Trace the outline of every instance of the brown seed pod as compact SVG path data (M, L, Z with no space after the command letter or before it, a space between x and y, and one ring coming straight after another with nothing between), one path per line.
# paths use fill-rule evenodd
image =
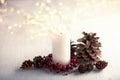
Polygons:
M88 62L90 63L87 63L87 71L92 71L94 67L93 63L92 62Z
M109 62L103 61L99 61L96 63L96 67L98 70L102 70L107 67L108 63Z
M33 59L33 63L35 68L42 68L44 65L44 58L42 56L38 56Z
M77 44L77 46L76 50L78 57L79 55L78 59L80 59L78 60L83 59L81 60L86 62L90 60L91 61L96 61L94 62L101 60L99 58L101 55L101 50L99 48L101 47L101 43L98 41L99 37L96 37L96 33L89 33L83 32L83 34L84 36L76 41L80 42Z
M23 65L19 68L23 69L27 69L32 68L32 66L33 62L30 60L26 60L21 64Z
M87 70L87 65L85 64L80 64L78 70L80 73L85 73Z

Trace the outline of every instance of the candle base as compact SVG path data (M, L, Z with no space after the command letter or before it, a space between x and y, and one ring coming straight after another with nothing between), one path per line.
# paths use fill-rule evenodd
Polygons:
M60 58L62 59L59 58L55 58L53 57L52 59L54 63L54 64L59 63L62 65L66 65L70 63L70 58L67 58L67 60L65 59Z

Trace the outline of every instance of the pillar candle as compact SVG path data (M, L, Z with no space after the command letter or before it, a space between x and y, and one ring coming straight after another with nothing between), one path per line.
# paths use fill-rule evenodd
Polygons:
M52 40L53 54L53 60L55 63L58 62L62 64L63 65L65 65L69 63L70 61L70 37L69 33L65 32L62 33L61 31L61 33L57 32L58 33L53 33L52 36Z

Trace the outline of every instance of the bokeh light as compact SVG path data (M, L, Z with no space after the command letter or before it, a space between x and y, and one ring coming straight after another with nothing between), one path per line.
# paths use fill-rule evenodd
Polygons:
M6 0L6 2L7 4L0 6L0 12L1 14L0 19L0 23L5 24L3 23L8 23L6 22L7 18L4 16L11 16L12 19L17 18L18 20L18 21L13 22L7 26L9 27L7 28L10 34L16 34L17 31L21 30L26 29L25 31L29 34L30 38L32 35L32 38L38 36L43 35L47 33L49 29L57 29L61 28L61 29L65 28L70 31L75 25L75 27L79 27L81 22L82 21L87 18L88 19L95 17L99 15L105 11L107 10L112 11L114 11L120 9L119 2L120 4L120 1L116 0L73 0L75 1L69 0L39 0L41 1L36 1L36 3L33 3L33 6L27 6L31 8L34 7L38 10L35 10L30 12L26 10L23 8L18 9L15 7L11 5L10 7L6 7L9 3L8 4ZM15 15L9 15L9 13L11 13ZM19 20L19 17L20 19L22 18L24 20ZM16 13L16 15L14 14Z

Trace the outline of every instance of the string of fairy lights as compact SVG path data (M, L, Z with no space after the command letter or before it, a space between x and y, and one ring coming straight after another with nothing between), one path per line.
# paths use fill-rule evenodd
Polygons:
M41 0L34 3L33 3L33 7L34 5L36 9L37 7L37 10L31 12L27 12L24 8L17 9L17 8L11 6L7 7L8 3L6 1L4 4L0 5L0 24L6 23L6 20L7 22L5 15L9 16L8 13L14 14L15 15L11 15L10 14L11 18L15 16L16 20L18 18L23 18L23 20L13 21L12 24L8 25L7 28L10 34L14 34L13 35L22 30L27 32L31 39L35 39L34 38L45 34L46 36L48 28L57 29L59 30L64 28L71 29L68 27L73 27L74 25L76 26L80 26L74 24L80 24L80 19L84 17L88 18L97 13L101 9L105 8L106 7L110 4L111 4L113 0L76 0L72 2L72 0L69 1L65 0ZM28 7L32 7L32 6L28 6ZM94 12L95 11L97 12Z

